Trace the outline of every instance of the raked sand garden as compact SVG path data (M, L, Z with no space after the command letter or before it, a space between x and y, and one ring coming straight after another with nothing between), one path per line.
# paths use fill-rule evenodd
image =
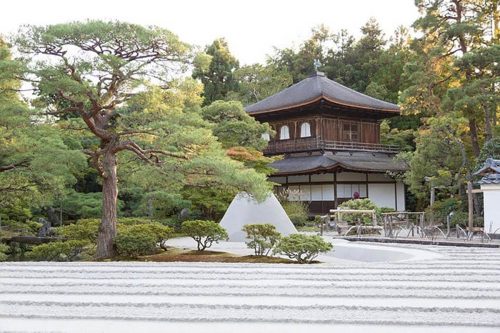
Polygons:
M308 265L276 264L174 262L91 262L60 263L44 262L9 262L0 264L0 332L7 332L140 332L164 330L175 332L305 332L330 332L335 331L362 332L497 332L500 327L500 249L455 247L354 244L335 239L336 250L318 257L322 263ZM212 250L244 255L252 253L243 243L224 242L213 246ZM180 238L171 240L169 245L187 249L193 246L192 240ZM359 253L364 261L349 259L344 253Z

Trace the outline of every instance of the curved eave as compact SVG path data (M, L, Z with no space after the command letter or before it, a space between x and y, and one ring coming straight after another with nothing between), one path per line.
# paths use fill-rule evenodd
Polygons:
M299 175L326 172L332 172L338 169L342 169L346 171L361 172L384 173L389 170L385 170L366 168L360 168L349 166L344 165L340 163L334 165L327 167L319 167L305 170L285 172L276 172L271 175L274 176L278 176ZM404 172L404 170L390 170L388 171L400 172Z
M361 105L351 104L338 100L336 100L322 95L309 100L304 102L283 107L277 108L267 109L256 111L248 111L248 114L253 115L262 114L280 111L284 111L301 107L309 105L324 100L337 105L353 108L361 109L378 112L387 112L396 114L400 114L400 110L398 106L398 108L377 108L369 106Z
M272 163L270 166L276 170L272 175L279 176L318 173L325 172L329 172L340 169L347 171L360 172L384 173L388 171L399 172L404 172L409 167L394 160L394 158L387 155L375 156L372 154L364 154L358 154L346 156L327 156L323 155L315 156L289 157Z
M282 172L276 172L271 175L273 176L279 176L298 175L307 174L324 172L333 171L339 167L339 165L333 165L335 166L325 167L319 167L311 169L298 171Z

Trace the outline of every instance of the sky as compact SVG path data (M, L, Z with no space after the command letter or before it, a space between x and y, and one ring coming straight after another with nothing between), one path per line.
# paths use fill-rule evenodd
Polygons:
M410 26L418 16L418 12L414 4L414 0L242 0L179 0L175 1L161 0L11 0L2 2L0 8L0 35L7 36L16 32L19 26L25 24L43 25L90 19L118 20L147 25L156 25L166 28L175 33L184 41L199 46L210 44L215 38L226 37L231 51L242 64L248 64L265 61L267 55L273 53L273 47L282 48L296 46L309 37L313 27L323 24L335 32L345 27L352 35L360 36L360 28L371 16L377 19L386 35L390 36L399 25Z

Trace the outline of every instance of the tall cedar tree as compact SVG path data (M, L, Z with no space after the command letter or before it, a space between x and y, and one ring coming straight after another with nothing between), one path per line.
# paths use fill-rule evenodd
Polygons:
M239 62L230 52L228 45L224 38L217 39L205 49L206 54L201 54L196 57L195 62L195 67L193 71L193 78L200 79L204 86L204 105L208 105L217 100L225 100L231 91L237 91L237 82L234 77L234 70L239 67Z

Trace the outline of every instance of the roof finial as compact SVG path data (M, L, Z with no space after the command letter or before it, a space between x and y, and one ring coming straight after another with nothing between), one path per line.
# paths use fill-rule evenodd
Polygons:
M323 66L322 65L319 59L314 59L313 62L314 69L315 73L313 73L317 76L325 76L324 73L319 71L319 67Z

